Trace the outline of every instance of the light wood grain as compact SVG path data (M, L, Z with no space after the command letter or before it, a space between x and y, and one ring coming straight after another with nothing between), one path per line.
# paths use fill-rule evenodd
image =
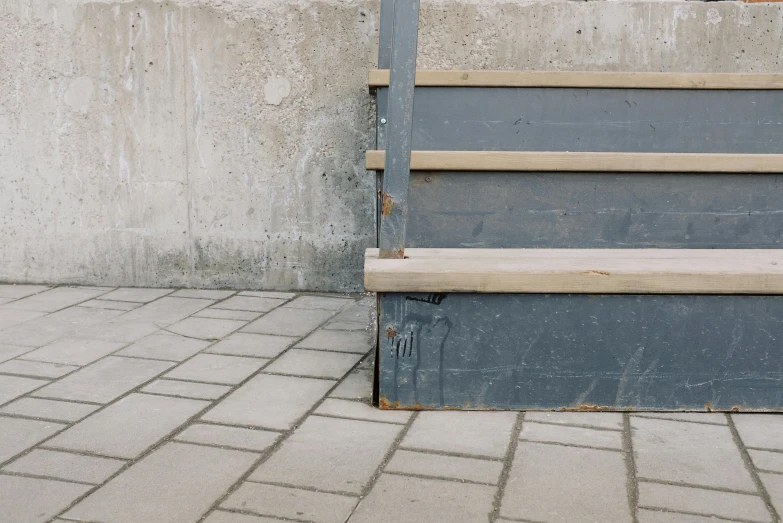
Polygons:
M377 249L368 249L365 258L365 290L377 292L436 292L641 294L746 294L783 295L783 250L597 249L412 249L405 249L405 260L379 259Z
M555 72L533 71L449 70L419 70L416 74L416 86L445 87L562 87L595 88L668 89L713 89L736 90L783 89L783 74L737 73L671 73L649 72ZM389 85L389 70L370 70L368 81L370 88L385 87Z
M411 156L411 170L432 171L522 171L545 172L669 172L720 173L783 173L783 154L721 154L675 153L551 152L462 151L412 151ZM366 170L383 170L385 165L385 151L370 150L366 155Z

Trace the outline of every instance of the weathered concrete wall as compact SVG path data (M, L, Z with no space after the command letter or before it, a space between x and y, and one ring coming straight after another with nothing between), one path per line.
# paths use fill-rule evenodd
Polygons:
M366 71L377 63L378 2L366 0L173 0L167 1L0 0L0 281L286 289L360 290L363 248L375 245L374 178L363 170L363 151L373 145L373 104L366 88ZM423 2L420 41L420 67L662 71L783 72L783 6L776 4L704 3L676 1L544 1L463 0Z

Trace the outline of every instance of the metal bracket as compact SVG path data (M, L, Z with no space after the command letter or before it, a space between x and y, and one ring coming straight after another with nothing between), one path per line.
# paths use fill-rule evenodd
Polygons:
M390 77L386 137L386 160L380 199L381 209L379 238L380 258L404 258L410 170L410 158L418 30L420 0L393 0L393 20L391 40ZM382 50L378 61L384 57ZM380 47L383 51L383 40Z

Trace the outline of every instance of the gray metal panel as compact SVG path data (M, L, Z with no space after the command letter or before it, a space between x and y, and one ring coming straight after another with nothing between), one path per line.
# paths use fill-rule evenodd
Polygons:
M715 90L580 89L568 88L469 88L417 87L412 148L416 150L461 150L671 152L754 153L783 153L783 91Z
M687 410L767 410L783 408L783 298L766 296L703 296L611 295L383 294L380 301L380 400L382 405L431 408L558 409L596 406L617 408ZM395 337L387 337L386 327L391 327Z
M479 248L567 247L576 248L780 248L783 243L783 177L776 175L690 174L522 173L424 173L412 174L408 226L408 247Z

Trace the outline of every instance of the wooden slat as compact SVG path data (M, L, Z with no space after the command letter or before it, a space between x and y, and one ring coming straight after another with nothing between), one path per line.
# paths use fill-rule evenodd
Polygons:
M488 293L577 293L600 294L744 294L783 295L783 251L779 250L591 249L412 249L405 249L405 260L378 259L377 249L368 249L365 258L365 290L377 292L465 292Z
M742 89L783 89L783 74L729 73L706 73L576 72L511 71L469 70L418 70L416 76L416 86L445 87L559 87L657 89L725 89L729 90ZM389 69L369 71L369 85L372 88L389 86Z
M521 171L544 172L683 172L706 173L783 173L783 154L711 154L689 153L626 153L604 152L575 153L567 152L516 152L494 151L412 151L411 156L411 170L434 171ZM366 151L366 170L383 170L385 163L385 151Z

